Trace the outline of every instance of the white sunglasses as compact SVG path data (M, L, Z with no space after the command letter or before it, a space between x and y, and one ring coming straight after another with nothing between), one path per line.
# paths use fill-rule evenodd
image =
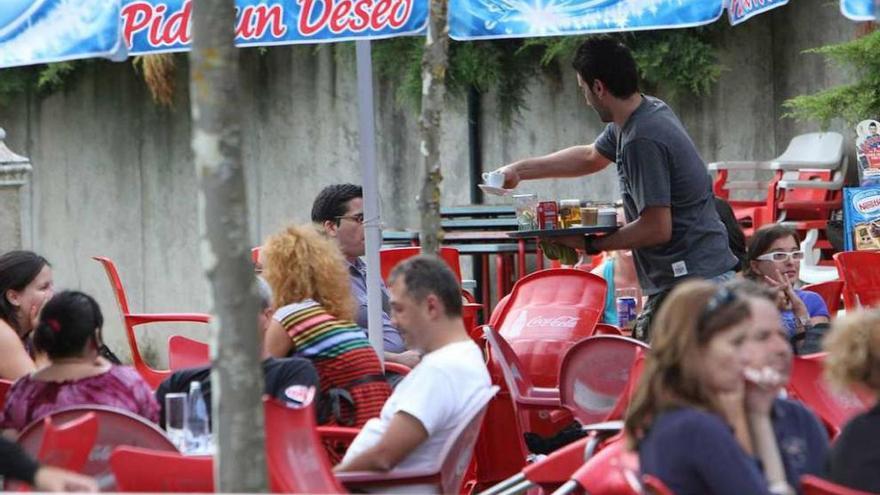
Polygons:
M778 251L766 253L757 257L756 260L767 261L782 262L790 260L799 261L804 259L804 252L799 250L797 251L788 252Z

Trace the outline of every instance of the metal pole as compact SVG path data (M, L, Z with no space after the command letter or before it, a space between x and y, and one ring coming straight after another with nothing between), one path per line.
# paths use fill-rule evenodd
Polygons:
M382 317L382 306L379 251L381 244L381 218L378 194L378 180L376 170L373 77L371 54L371 42L367 40L358 40L356 46L359 146L359 154L363 179L366 257L368 314L368 332L370 342L383 362L384 351Z

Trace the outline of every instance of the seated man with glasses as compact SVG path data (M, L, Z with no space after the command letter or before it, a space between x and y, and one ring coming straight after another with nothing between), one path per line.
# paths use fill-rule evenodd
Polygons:
M818 351L821 338L828 326L830 316L825 301L815 292L797 289L800 262L804 257L804 253L799 248L799 242L795 229L779 224L773 224L758 229L753 236L748 248L745 275L752 280L779 290L780 303L783 323L799 354Z
M363 202L362 186L351 184L333 184L324 188L314 200L311 213L311 221L318 224L326 235L336 240L349 265L352 293L358 305L356 317L356 323L366 331L368 324L366 267L361 258L365 253L365 244ZM417 352L407 350L398 330L391 324L388 291L382 282L382 309L384 356L387 361L402 364L411 368L418 364L420 357Z

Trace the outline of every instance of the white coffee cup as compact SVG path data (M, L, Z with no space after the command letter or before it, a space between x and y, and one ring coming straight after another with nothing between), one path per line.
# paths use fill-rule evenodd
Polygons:
M497 170L492 172L484 172L482 176L485 185L498 188L503 187L505 180L505 174Z

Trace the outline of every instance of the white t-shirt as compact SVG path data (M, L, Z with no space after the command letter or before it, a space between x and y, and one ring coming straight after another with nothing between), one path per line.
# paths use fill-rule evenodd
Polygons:
M387 429L394 415L399 411L404 411L420 421L428 433L428 438L394 468L422 469L429 468L437 461L437 457L450 434L463 420L475 395L491 386L491 381L479 347L469 339L449 344L423 356L421 361L397 386L381 410L380 417L369 420L347 450L343 463L376 445Z

